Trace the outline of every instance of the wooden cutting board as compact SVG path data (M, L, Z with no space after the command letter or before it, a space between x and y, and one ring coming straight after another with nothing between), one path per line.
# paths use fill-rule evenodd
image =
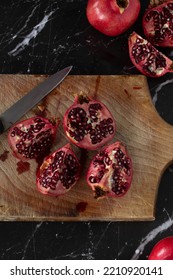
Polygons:
M164 170L173 158L173 130L172 126L164 122L155 110L151 100L146 78L140 75L138 76L68 76L61 85L56 88L50 95L41 102L48 118L51 114L62 119L66 110L73 102L75 94L84 93L105 103L115 117L117 124L117 130L114 141L119 140L126 144L133 161L134 172L132 185L126 196L119 198L106 198L98 201L94 199L91 190L86 184L85 175L91 159L96 153L95 151L80 154L80 150L73 146L73 148L82 159L83 165L81 178L69 193L61 197L51 197L45 196L39 193L36 188L36 175L37 163L33 160L23 166L17 159L13 157L7 142L7 137L8 131L0 136L0 220L47 220L68 221L105 220L103 221L130 220L154 220L154 212L160 178ZM44 80L46 76L32 75L0 75L0 114L39 83ZM57 136L56 143L52 148L52 151L62 146L68 142L64 135L62 125L60 125ZM38 107L34 107L23 119L33 116L38 112Z

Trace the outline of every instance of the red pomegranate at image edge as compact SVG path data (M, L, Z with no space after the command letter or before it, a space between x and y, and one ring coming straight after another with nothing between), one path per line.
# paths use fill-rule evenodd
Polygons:
M173 1L152 1L150 2L154 5L150 5L150 8L146 10L145 14L144 14L142 22L144 33L148 41L152 43L154 45L162 47L173 47Z

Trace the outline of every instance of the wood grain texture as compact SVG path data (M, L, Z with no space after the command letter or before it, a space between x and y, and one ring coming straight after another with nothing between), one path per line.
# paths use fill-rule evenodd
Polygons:
M36 188L36 177L37 163L33 160L29 162L29 170L20 174L17 169L18 160L14 158L8 146L7 139L8 132L3 133L0 137L0 220L38 220L77 221L98 220L102 221L131 220L154 220L154 211L160 178L167 165L172 161L173 155L173 130L172 126L164 122L155 110L151 100L146 78L140 75L138 76L68 76L60 86L59 86L46 98L42 102L46 108L46 113L48 117L51 115L62 119L66 110L73 102L75 95L82 92L105 103L115 117L117 125L117 131L113 141L121 141L126 144L129 152L132 158L134 172L132 185L126 196L119 198L107 198L97 201L93 197L91 190L86 184L85 175L91 159L96 153L95 151L89 152L81 152L77 147L73 147L83 164L81 178L78 183L70 192L63 196L57 198L45 196L39 193ZM47 76L31 75L0 75L0 114L40 82L44 80ZM57 135L56 143L52 148L53 152L68 142L63 131L62 125L60 125ZM35 108L22 118L24 119L35 115Z

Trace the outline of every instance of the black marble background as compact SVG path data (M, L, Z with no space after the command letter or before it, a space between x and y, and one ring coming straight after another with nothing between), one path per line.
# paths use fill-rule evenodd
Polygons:
M142 9L136 24L125 33L117 37L108 37L93 29L89 24L86 17L86 0L0 0L0 74L52 74L66 66L73 65L72 74L85 74L89 75L96 74L139 74L129 59L127 41L129 34L134 30L143 36L141 20L149 1L141 0ZM156 211L156 220L152 222L0 222L0 259L123 259L146 259L154 244L162 238L173 234L173 168L171 164L163 175L160 183ZM168 74L158 79L148 79L153 102L158 112L167 123L173 124L173 74ZM173 59L173 49L161 49L164 53Z

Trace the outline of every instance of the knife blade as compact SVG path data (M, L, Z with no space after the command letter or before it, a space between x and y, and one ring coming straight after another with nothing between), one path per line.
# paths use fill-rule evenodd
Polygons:
M41 100L47 95L62 82L72 69L72 65L57 72L49 77L37 86L34 88L28 93L3 113L0 116L0 133L2 133L15 123L18 120L28 111L32 108Z

